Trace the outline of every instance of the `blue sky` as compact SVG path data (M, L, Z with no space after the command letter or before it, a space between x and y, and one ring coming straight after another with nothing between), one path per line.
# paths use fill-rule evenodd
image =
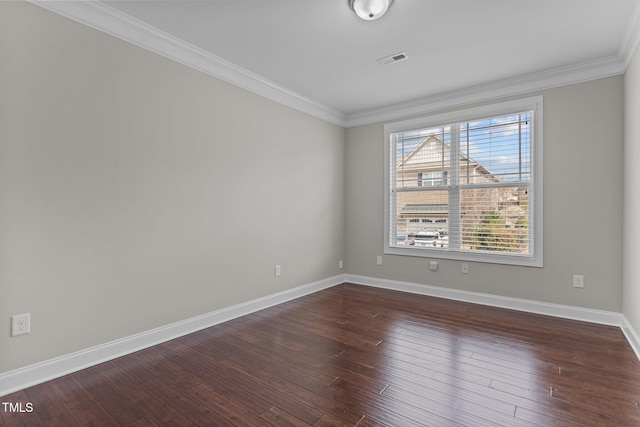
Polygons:
M522 113L469 122L460 124L460 150L479 163L492 173L499 176L505 181L529 180L531 168L530 160L531 140L531 113ZM444 139L445 143L450 143L450 125L434 128L422 129L401 133L404 140L404 150L400 144L397 146L399 156L408 155L429 135L434 134Z

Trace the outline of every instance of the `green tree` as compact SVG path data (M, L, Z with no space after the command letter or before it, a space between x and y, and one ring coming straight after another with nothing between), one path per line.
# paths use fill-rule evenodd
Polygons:
M492 210L484 217L474 232L474 236L473 240L475 249L479 250L496 251L510 251L509 236L509 230L508 230L504 219L496 210Z
M528 241L529 225L527 216L520 215L517 220L513 232L514 251L526 251L528 248Z

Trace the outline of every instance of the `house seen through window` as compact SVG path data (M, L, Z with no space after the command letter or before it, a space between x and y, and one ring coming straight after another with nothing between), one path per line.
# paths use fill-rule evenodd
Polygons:
M541 149L541 132L535 131L536 120L540 120L541 102L528 109L516 109L495 115L479 116L477 111L472 111L472 120L453 120L460 117L443 117L443 123L426 122L424 126L416 127L417 121L390 125L386 133L386 175L388 188L386 194L386 252L389 253L541 266L541 232L535 228L541 227L541 210L534 205L541 193L541 177L534 181L534 177L541 168L541 156L535 159L534 152Z

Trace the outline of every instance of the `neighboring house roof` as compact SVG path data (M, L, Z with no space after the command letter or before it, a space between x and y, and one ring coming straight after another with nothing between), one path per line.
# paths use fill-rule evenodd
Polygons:
M440 162L444 159L445 164L449 163L450 157L449 144L445 142L435 134L431 134L424 138L408 156L398 164L398 167L406 166L415 166L427 163L433 163ZM501 181L500 179L478 162L467 156L464 152L460 152L460 159L469 161L469 166L474 168L484 175L491 175L492 179L497 181Z

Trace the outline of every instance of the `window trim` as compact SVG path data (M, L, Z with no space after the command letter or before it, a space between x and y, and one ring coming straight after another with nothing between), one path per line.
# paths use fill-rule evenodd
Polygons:
M443 185L446 181L447 171L439 171L435 172L424 172L418 173L418 187L438 187ZM430 185L425 185L426 182L430 182ZM428 175L425 179L425 174Z
M387 254L478 262L537 267L543 267L543 125L543 95L479 106L407 120L384 124L384 253ZM410 130L433 127L453 123L471 121L516 113L523 111L533 111L532 142L531 146L533 166L531 173L530 187L532 190L529 195L533 207L532 216L533 231L530 235L533 251L533 255L475 253L450 250L445 251L437 249L418 249L410 247L394 247L390 246L392 212L394 208L391 195L391 134Z

